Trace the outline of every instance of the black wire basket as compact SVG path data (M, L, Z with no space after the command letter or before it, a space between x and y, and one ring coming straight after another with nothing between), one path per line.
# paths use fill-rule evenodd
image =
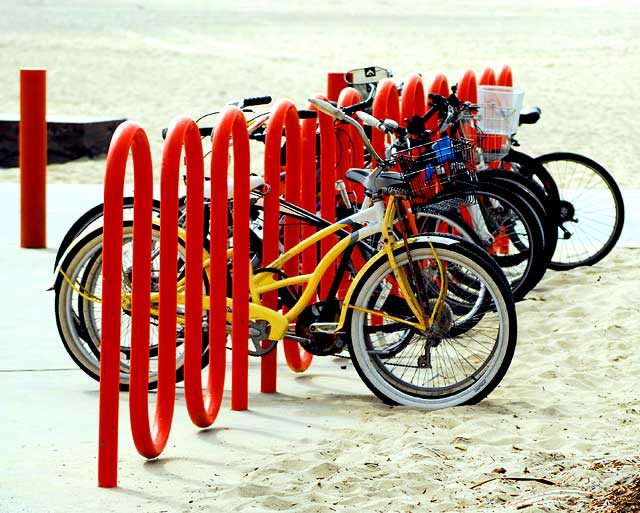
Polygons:
M457 185L473 184L476 180L475 175L476 170L475 145L471 140L462 138L454 139L444 137L437 140L405 150L400 151L395 154L396 162L409 188L414 203L418 205L425 204L437 194L451 192L459 192Z

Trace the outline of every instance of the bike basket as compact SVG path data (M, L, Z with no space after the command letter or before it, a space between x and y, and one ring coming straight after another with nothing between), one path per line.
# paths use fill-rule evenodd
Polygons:
M522 107L524 95L524 90L511 87L482 85L478 87L478 102L479 106L478 115L478 128L486 134L512 135L517 131L519 119L519 114Z
M511 146L511 136L498 133L487 133L481 128L480 121L480 112L482 105L478 111L464 114L460 121L460 129L464 137L474 142L478 150L481 151L483 161L488 162L499 161L508 153ZM500 122L504 124L504 118ZM482 159L478 158L479 162Z
M437 193L441 192L446 184L461 178L468 178L476 171L475 154L475 147L472 141L465 139L451 139L447 136L438 140L406 150L400 151L395 154L395 159L413 198L419 203L424 203Z

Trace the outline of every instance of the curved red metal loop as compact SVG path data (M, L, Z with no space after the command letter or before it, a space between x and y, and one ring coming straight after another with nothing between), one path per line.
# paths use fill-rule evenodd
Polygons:
M302 135L299 117L295 106L290 100L280 99L275 105L270 117L265 143L265 179L268 184L278 184L281 161L281 140L283 131L286 137L285 172L285 201L298 205L302 205ZM279 239L279 209L278 198L274 196L270 202L268 211L265 197L264 266L278 257L279 253L278 243ZM308 353L296 342L284 339L283 343L286 361L290 369L295 372L304 372L312 362L312 355ZM301 241L301 228L292 223L287 223L284 229L284 250L287 251ZM287 275L294 276L300 274L301 259L298 255L285 263L284 271ZM277 293L265 295L264 305L277 309ZM305 161L313 160L315 165L315 154L305 156ZM267 233L266 218L270 217L269 230Z
M513 87L513 79L512 70L509 65L504 65L501 70L498 77L497 81L497 85L502 86L509 87Z
M351 167L361 168L364 167L364 145L361 138L358 134L356 128L350 125L340 127L344 129L339 132L337 141L340 149L338 153L339 157L337 164L337 179L344 180L345 173ZM351 87L348 87L342 90L338 99L337 106L341 108L359 103L361 98L357 90ZM364 195L364 189L361 185L349 183L346 184L348 190L354 190L358 200L361 201Z
M216 220L226 219L228 202L226 186L217 186L227 179L229 137L233 142L233 200L232 323L232 380L231 409L236 410L246 410L248 406L248 364L249 312L249 271L251 263L249 257L250 245L249 241L250 207L250 159L249 140L245 116L238 107L226 107L221 114L220 120L215 132L212 150L211 179L216 185L212 190L212 203L221 203L224 207L216 206L216 218L212 209L211 238L211 276L216 278L228 272L226 252L228 237L228 224ZM210 335L210 344L216 351L214 358L221 359L225 337L226 317L226 287L212 287L211 307L212 329L216 331ZM224 369L224 365L218 360L217 365L220 372Z
M174 173L179 172L182 147L185 148L187 183L187 191L185 277L185 341L184 345L185 371L185 396L188 412L193 423L200 427L206 427L212 424L217 414L222 396L224 381L224 342L222 352L222 380L220 384L220 368L216 369L217 358L213 358L211 348L209 352L210 366L206 397L206 406L202 396L201 362L203 347L202 335L203 285L202 251L203 247L203 231L204 169L202 145L197 125L190 117L178 117L171 123L166 138L163 160L163 173ZM169 178L173 182L175 177Z
M113 136L108 153L104 189L103 263L100 386L98 479L99 487L117 487L117 470L121 318L122 278L123 196L124 181L129 150L132 150L134 169L134 184L136 192L134 204L134 229L138 243L134 245L133 264L139 269L149 269L150 252L152 232L152 190L153 176L151 156L148 140L144 131L138 124L128 121L118 127ZM132 299L132 335L148 342L149 332L150 278L149 271L135 274L136 286Z
M486 67L479 81L479 85L487 85L491 86L493 85L497 85L496 75L492 67Z
M317 143L317 118L302 119L301 126L302 148L301 179L301 206L306 210L313 213L317 212L317 196L318 192L317 182L318 178L316 170L318 150ZM317 266L317 248L313 246L303 251L301 255L302 262L301 267L303 274L311 274ZM307 223L303 223L301 230L301 237L305 239L311 236L315 233L316 229ZM305 107L310 110L317 110L317 108L310 103Z
M468 69L464 72L463 76L458 85L457 96L462 101L467 101L473 104L477 104L477 87L476 76L472 69Z
M434 77L429 89L429 93L438 94L445 97L449 97L449 87L447 78L444 74L440 73Z
M426 106L424 86L421 76L412 72L405 80L401 100L401 113L402 125L406 127L406 120L410 119L415 115L421 116L424 115Z
M390 78L385 78L379 82L373 104L372 111L372 115L379 119L390 119L398 121L400 117L399 95L398 90L394 82ZM373 130L371 141L374 148L379 155L385 155L385 134L378 130Z
M177 315L178 207L178 190L180 171L180 158L184 138L177 128L180 120L175 120L164 146L161 170L160 255L158 322L159 345L158 364L158 390L153 427L149 426L148 392L149 352L149 339L148 324L149 308L140 311L140 316L146 313L147 323L145 336L135 334L132 328L132 346L130 380L130 411L132 435L138 452L148 458L158 457L166 445L171 427L175 403L176 335ZM150 237L144 241L146 264L133 265L133 283L149 274L151 249ZM134 254L139 239L134 227Z
M445 97L449 97L449 87L447 78L444 74L440 73L435 76L430 86L429 90L429 94L437 94ZM434 115L427 121L426 126L427 129L435 133L438 127L438 116Z

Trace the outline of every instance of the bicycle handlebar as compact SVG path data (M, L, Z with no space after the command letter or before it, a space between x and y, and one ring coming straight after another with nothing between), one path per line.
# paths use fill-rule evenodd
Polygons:
M324 113L329 115L334 118L342 121L346 121L347 115L340 109L336 107L325 101L315 98L309 98L308 101L313 105L320 111Z
M213 126L200 126L202 127L197 127L199 128L199 132L201 137L209 136L211 135L214 128ZM163 141L165 139L168 132L168 128L163 128L161 132L162 137Z
M375 128L380 129L381 121L373 116L363 111L357 111L356 114L363 122L363 123L367 125Z
M252 97L243 99L241 104L245 107L261 105L268 104L272 102L272 96L259 96L257 97Z

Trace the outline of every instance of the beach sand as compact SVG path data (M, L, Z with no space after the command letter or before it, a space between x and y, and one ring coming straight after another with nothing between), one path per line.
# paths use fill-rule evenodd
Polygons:
M112 492L95 489L96 385L77 371L66 385L55 383L45 393L63 393L54 400L93 406L68 413L78 419L65 438L41 430L35 435L17 428L16 439L2 441L10 473L0 480L0 511L288 511L321 513L335 511L408 512L431 511L584 511L592 495L640 472L638 444L640 357L636 347L639 339L638 249L619 248L596 266L563 273L551 272L518 308L519 343L511 368L500 386L479 405L432 412L385 406L368 392L346 361L326 358L301 376L283 376L281 393L273 397L253 393L251 412L224 412L215 428L196 435L180 411L168 453L155 463L145 463L132 449L126 419L121 434L121 490ZM445 72L453 83L467 66L480 73L485 65L511 64L517 84L526 88L525 104L538 104L544 113L538 125L521 128L522 150L534 155L563 150L587 154L607 167L624 189L640 189L633 116L640 102L640 15L636 5L621 1L474 2L458 0L433 7L414 2L333 1L308 5L291 1L262 3L191 0L184 2L98 0L89 4L64 0L4 3L0 21L0 112L18 112L18 69L41 66L48 69L48 109L50 114L124 117L138 121L149 134L157 175L162 145L160 131L179 113L196 117L220 108L227 100L264 94L289 98L302 108L308 95L325 90L326 73L372 64L392 68L398 81L411 72L422 72L428 84L434 73ZM105 161L100 159L48 166L50 183L102 183ZM49 346L57 348L60 361L73 366L62 352L49 311ZM18 169L1 169L0 181L17 182ZM44 466L57 469L58 477L45 482ZM511 480L507 478L544 479L551 483Z

